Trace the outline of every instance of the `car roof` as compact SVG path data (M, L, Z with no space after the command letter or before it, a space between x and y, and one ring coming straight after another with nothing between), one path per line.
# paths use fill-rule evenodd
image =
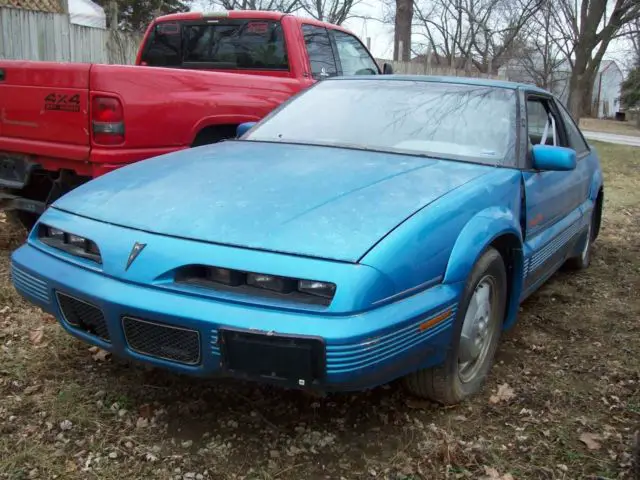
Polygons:
M450 83L466 85L473 85L498 88L515 89L524 89L541 93L549 94L549 92L532 84L527 84L502 80L471 77L441 76L421 75L390 75L368 76L363 75L361 76L339 76L333 77L329 80L350 81L368 79L366 80L387 81L391 80L404 81L413 81L439 83Z

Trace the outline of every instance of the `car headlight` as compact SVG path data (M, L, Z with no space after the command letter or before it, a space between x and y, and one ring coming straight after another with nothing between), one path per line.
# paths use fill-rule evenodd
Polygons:
M207 269L207 276L209 280L231 286L236 286L240 285L244 283L244 275L240 272L233 270L226 269L222 268L213 267Z
M308 280L298 280L298 290L301 292L326 298L331 298L335 295L336 285L332 283Z
M45 230L45 236L52 239L53 240L64 242L65 234L65 232L59 229L52 227L46 227Z
M72 255L88 259L101 264L101 258L100 251L96 243L91 240L81 236L70 233L60 229L43 224L40 224L38 231L38 239L43 243L49 246L66 252Z
M296 281L293 279L271 275L250 273L247 276L247 284L257 287L266 289L282 293L289 293L296 289Z
M203 265L190 265L179 268L175 273L175 282L194 284L199 286L228 292L233 291L245 294L272 297L279 294L292 301L314 304L329 305L335 295L337 287L334 283L243 271Z

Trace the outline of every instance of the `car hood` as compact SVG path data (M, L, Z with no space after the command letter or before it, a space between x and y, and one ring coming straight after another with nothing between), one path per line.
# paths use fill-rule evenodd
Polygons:
M415 212L450 191L493 169L487 166L395 154L329 147L241 141L229 141L213 145L173 153L124 167L79 187L55 202L55 208L97 220L149 232L235 246L345 261L355 262L383 237Z

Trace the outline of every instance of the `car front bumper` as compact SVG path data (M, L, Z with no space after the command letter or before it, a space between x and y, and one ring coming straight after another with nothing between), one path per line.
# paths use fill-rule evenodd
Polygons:
M69 263L30 245L25 245L12 254L12 278L17 291L26 298L54 316L69 333L90 344L96 345L116 355L182 373L203 376L224 375L328 391L339 390L354 390L383 384L416 370L442 363L451 343L457 301L463 285L440 284L406 298L367 311L344 315L333 315L258 307L211 299L124 281ZM87 324L77 325L76 315L89 315L93 320ZM268 372L255 366L267 367Z

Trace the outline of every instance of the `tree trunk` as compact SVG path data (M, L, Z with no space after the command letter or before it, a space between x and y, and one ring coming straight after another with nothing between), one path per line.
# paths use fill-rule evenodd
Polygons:
M398 60L407 62L410 61L411 51L411 31L413 12L413 0L396 0L395 30L394 33L394 60ZM401 54L402 58L399 58L399 47L401 41L402 43L402 49Z
M569 82L569 92L568 107L572 115L577 122L581 117L591 116L593 87L597 72L595 61L590 61L590 53L582 49L576 48L576 56ZM599 67L599 60L597 63Z

